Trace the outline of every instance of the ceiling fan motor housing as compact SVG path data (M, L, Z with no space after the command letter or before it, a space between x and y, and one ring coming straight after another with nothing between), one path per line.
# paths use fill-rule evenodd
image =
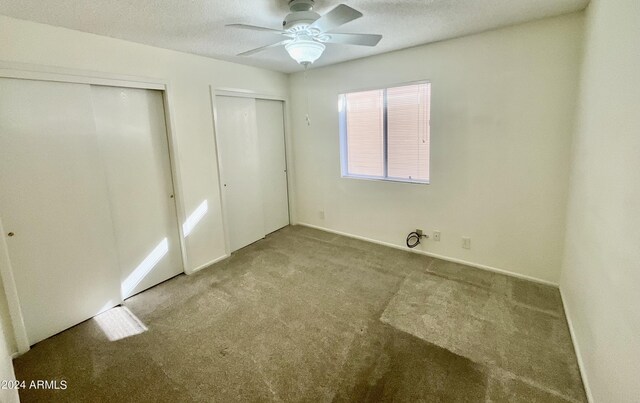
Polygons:
M320 18L319 14L312 11L306 11L302 12L295 12L288 14L283 22L283 29L288 30L293 29L297 27L305 27L312 24L315 21Z
M291 0L288 4L291 12L304 11L311 11L313 8L315 1L313 0Z
M283 22L283 29L288 30L300 27L297 29L303 28L311 24L315 21L320 18L319 14L313 11L314 0L291 0L289 3L291 13L286 16Z

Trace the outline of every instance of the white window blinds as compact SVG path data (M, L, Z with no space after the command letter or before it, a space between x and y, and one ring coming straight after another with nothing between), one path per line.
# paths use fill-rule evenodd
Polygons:
M430 112L430 83L420 83L378 90L350 93L341 95L340 104L340 126L342 162L342 176L371 178L425 183L429 183L430 132L429 128Z
M364 176L384 176L384 150L383 121L384 99L382 90L370 91L346 94L346 110L347 116L346 123L348 135L347 145L349 173Z
M428 84L419 84L387 89L387 133L388 155L388 177L421 181L428 181L429 177L429 97Z

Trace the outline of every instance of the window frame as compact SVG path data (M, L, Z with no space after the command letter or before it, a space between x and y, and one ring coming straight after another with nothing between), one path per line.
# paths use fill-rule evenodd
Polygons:
M422 84L429 84L429 120L427 124L429 139L428 155L429 164L431 163L431 103L432 83L428 80L414 81L387 85L383 87L372 87L360 89L352 89L338 94L338 108L340 148L341 178L374 181L406 183L410 184L427 185L431 184L431 164L429 166L429 180L418 180L388 176L388 135L387 102L387 89ZM346 94L370 91L383 90L383 170L385 176L376 176L352 174L348 172L348 155Z

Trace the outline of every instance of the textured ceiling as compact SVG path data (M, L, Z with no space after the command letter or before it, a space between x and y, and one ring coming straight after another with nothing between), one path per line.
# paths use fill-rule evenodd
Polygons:
M283 47L273 48L249 57L236 57L237 53L279 41L280 36L265 32L254 32L224 27L230 23L245 23L280 29L283 18L288 13L287 0L60 0L53 1L32 0L0 0L0 13L8 16L151 45L286 72L297 71L303 69L290 59ZM491 29L579 10L586 7L588 0L317 0L315 10L323 15L341 2L362 12L365 16L340 28L337 32L369 33L382 34L384 39L374 48L329 44L324 54L313 66L326 65Z

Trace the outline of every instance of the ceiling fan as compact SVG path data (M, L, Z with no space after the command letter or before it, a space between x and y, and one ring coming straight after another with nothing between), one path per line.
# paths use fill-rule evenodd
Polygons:
M323 16L313 11L315 0L290 0L288 4L291 12L286 16L282 24L282 30L243 24L229 24L228 27L232 27L250 30L271 32L286 37L282 41L241 53L237 56L249 56L267 49L280 46L284 46L289 55L300 64L306 67L314 62L321 56L325 49L325 43L331 43L368 46L376 46L381 39L383 35L342 33L331 33L335 29L364 15L360 12L344 4L339 5Z

